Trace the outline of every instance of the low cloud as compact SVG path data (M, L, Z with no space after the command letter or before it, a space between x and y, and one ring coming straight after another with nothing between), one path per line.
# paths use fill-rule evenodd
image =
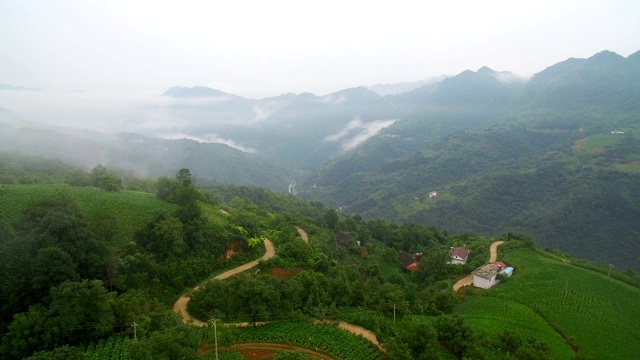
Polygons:
M160 136L161 138L175 140L184 139L188 139L196 141L203 143L218 143L226 145L234 148L241 151L252 154L256 153L256 149L251 148L242 146L231 139L226 139L218 137L217 134L206 134L203 136L197 136L180 133L173 134L165 134Z
M397 119L379 120L368 122L363 122L360 118L355 118L349 122L345 128L334 134L325 137L322 141L333 142L339 142L344 151L353 149L364 142L371 137L378 133L382 129L391 125L397 121Z

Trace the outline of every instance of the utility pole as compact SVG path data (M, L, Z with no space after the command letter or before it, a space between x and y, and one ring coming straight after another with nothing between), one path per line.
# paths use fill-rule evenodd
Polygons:
M135 322L134 321L132 326L134 330L134 341L137 341L137 328L138 324Z
M214 328L214 334L215 350L216 360L218 360L218 353L217 336L217 327L216 320L215 317L213 322Z

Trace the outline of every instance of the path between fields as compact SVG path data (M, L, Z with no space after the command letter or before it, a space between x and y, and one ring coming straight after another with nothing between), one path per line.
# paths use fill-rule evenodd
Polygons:
M299 234L303 241L305 241L307 243L309 242L308 237L308 235L306 231L299 227L296 227L297 230Z
M453 286L453 291L458 291L462 287L469 286L473 284L473 275L471 274L456 282ZM490 249L490 258L489 262L495 262L497 259L497 247L504 243L501 239L500 241L496 241L491 244Z
M352 333L363 337L371 342L378 347L381 351L385 351L380 344L377 339L375 333L360 326L340 321L338 324L339 327ZM333 323L330 321L326 321L323 323Z
M213 280L223 280L252 268L258 265L259 261L267 261L275 255L275 249L273 244L270 240L265 238L264 241L266 252L261 258L227 271L208 280L200 284L193 288L193 291L197 291L207 282ZM189 296L183 294L176 302L173 307L173 311L178 314L183 318L183 323L191 323L197 326L206 326L206 323L192 317L187 310L187 305L190 300Z

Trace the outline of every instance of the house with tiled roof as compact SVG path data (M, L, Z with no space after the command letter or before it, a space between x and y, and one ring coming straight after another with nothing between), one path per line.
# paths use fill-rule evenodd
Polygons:
M406 270L411 272L417 270L419 265L420 259L421 261L423 257L423 253L418 253L412 254L404 251L400 251L399 255L401 264L405 267Z
M470 251L463 247L451 247L450 250L451 259L450 262L452 264L462 264L462 265L466 264L468 258L469 252Z

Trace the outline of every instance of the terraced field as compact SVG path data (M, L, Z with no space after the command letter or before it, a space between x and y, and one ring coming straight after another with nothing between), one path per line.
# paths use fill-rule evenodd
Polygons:
M566 353L558 344L557 338L549 335L549 330L545 331L541 321L545 322L568 342L574 345L579 353L584 354L595 359L618 359L625 358L630 354L640 354L640 304L640 289L621 282L602 274L576 267L561 261L527 249L514 249L506 251L503 259L506 263L515 267L514 277L488 290L477 290L477 297L469 297L466 304L462 305L458 311L466 314L470 322L481 328L503 325L512 330L527 333L539 332L560 355Z
M467 324L476 330L482 331L488 334L497 336L505 330L513 331L524 339L534 337L549 345L553 353L557 359L573 359L573 350L565 341L547 322L528 306L512 301L487 297L469 297L456 309L455 313L464 317Z
M153 194L127 191L115 192L107 192L100 189L89 187L73 187L63 184L57 185L45 184L17 185L3 186L0 195L0 206L3 210L0 214L0 223L8 225L14 224L31 204L39 202L51 197L58 193L62 193L72 197L87 215L91 223L98 223L106 221L113 221L109 226L114 232L114 241L119 244L128 241L133 238L134 232L144 226L158 213L173 210L176 206L159 200Z

